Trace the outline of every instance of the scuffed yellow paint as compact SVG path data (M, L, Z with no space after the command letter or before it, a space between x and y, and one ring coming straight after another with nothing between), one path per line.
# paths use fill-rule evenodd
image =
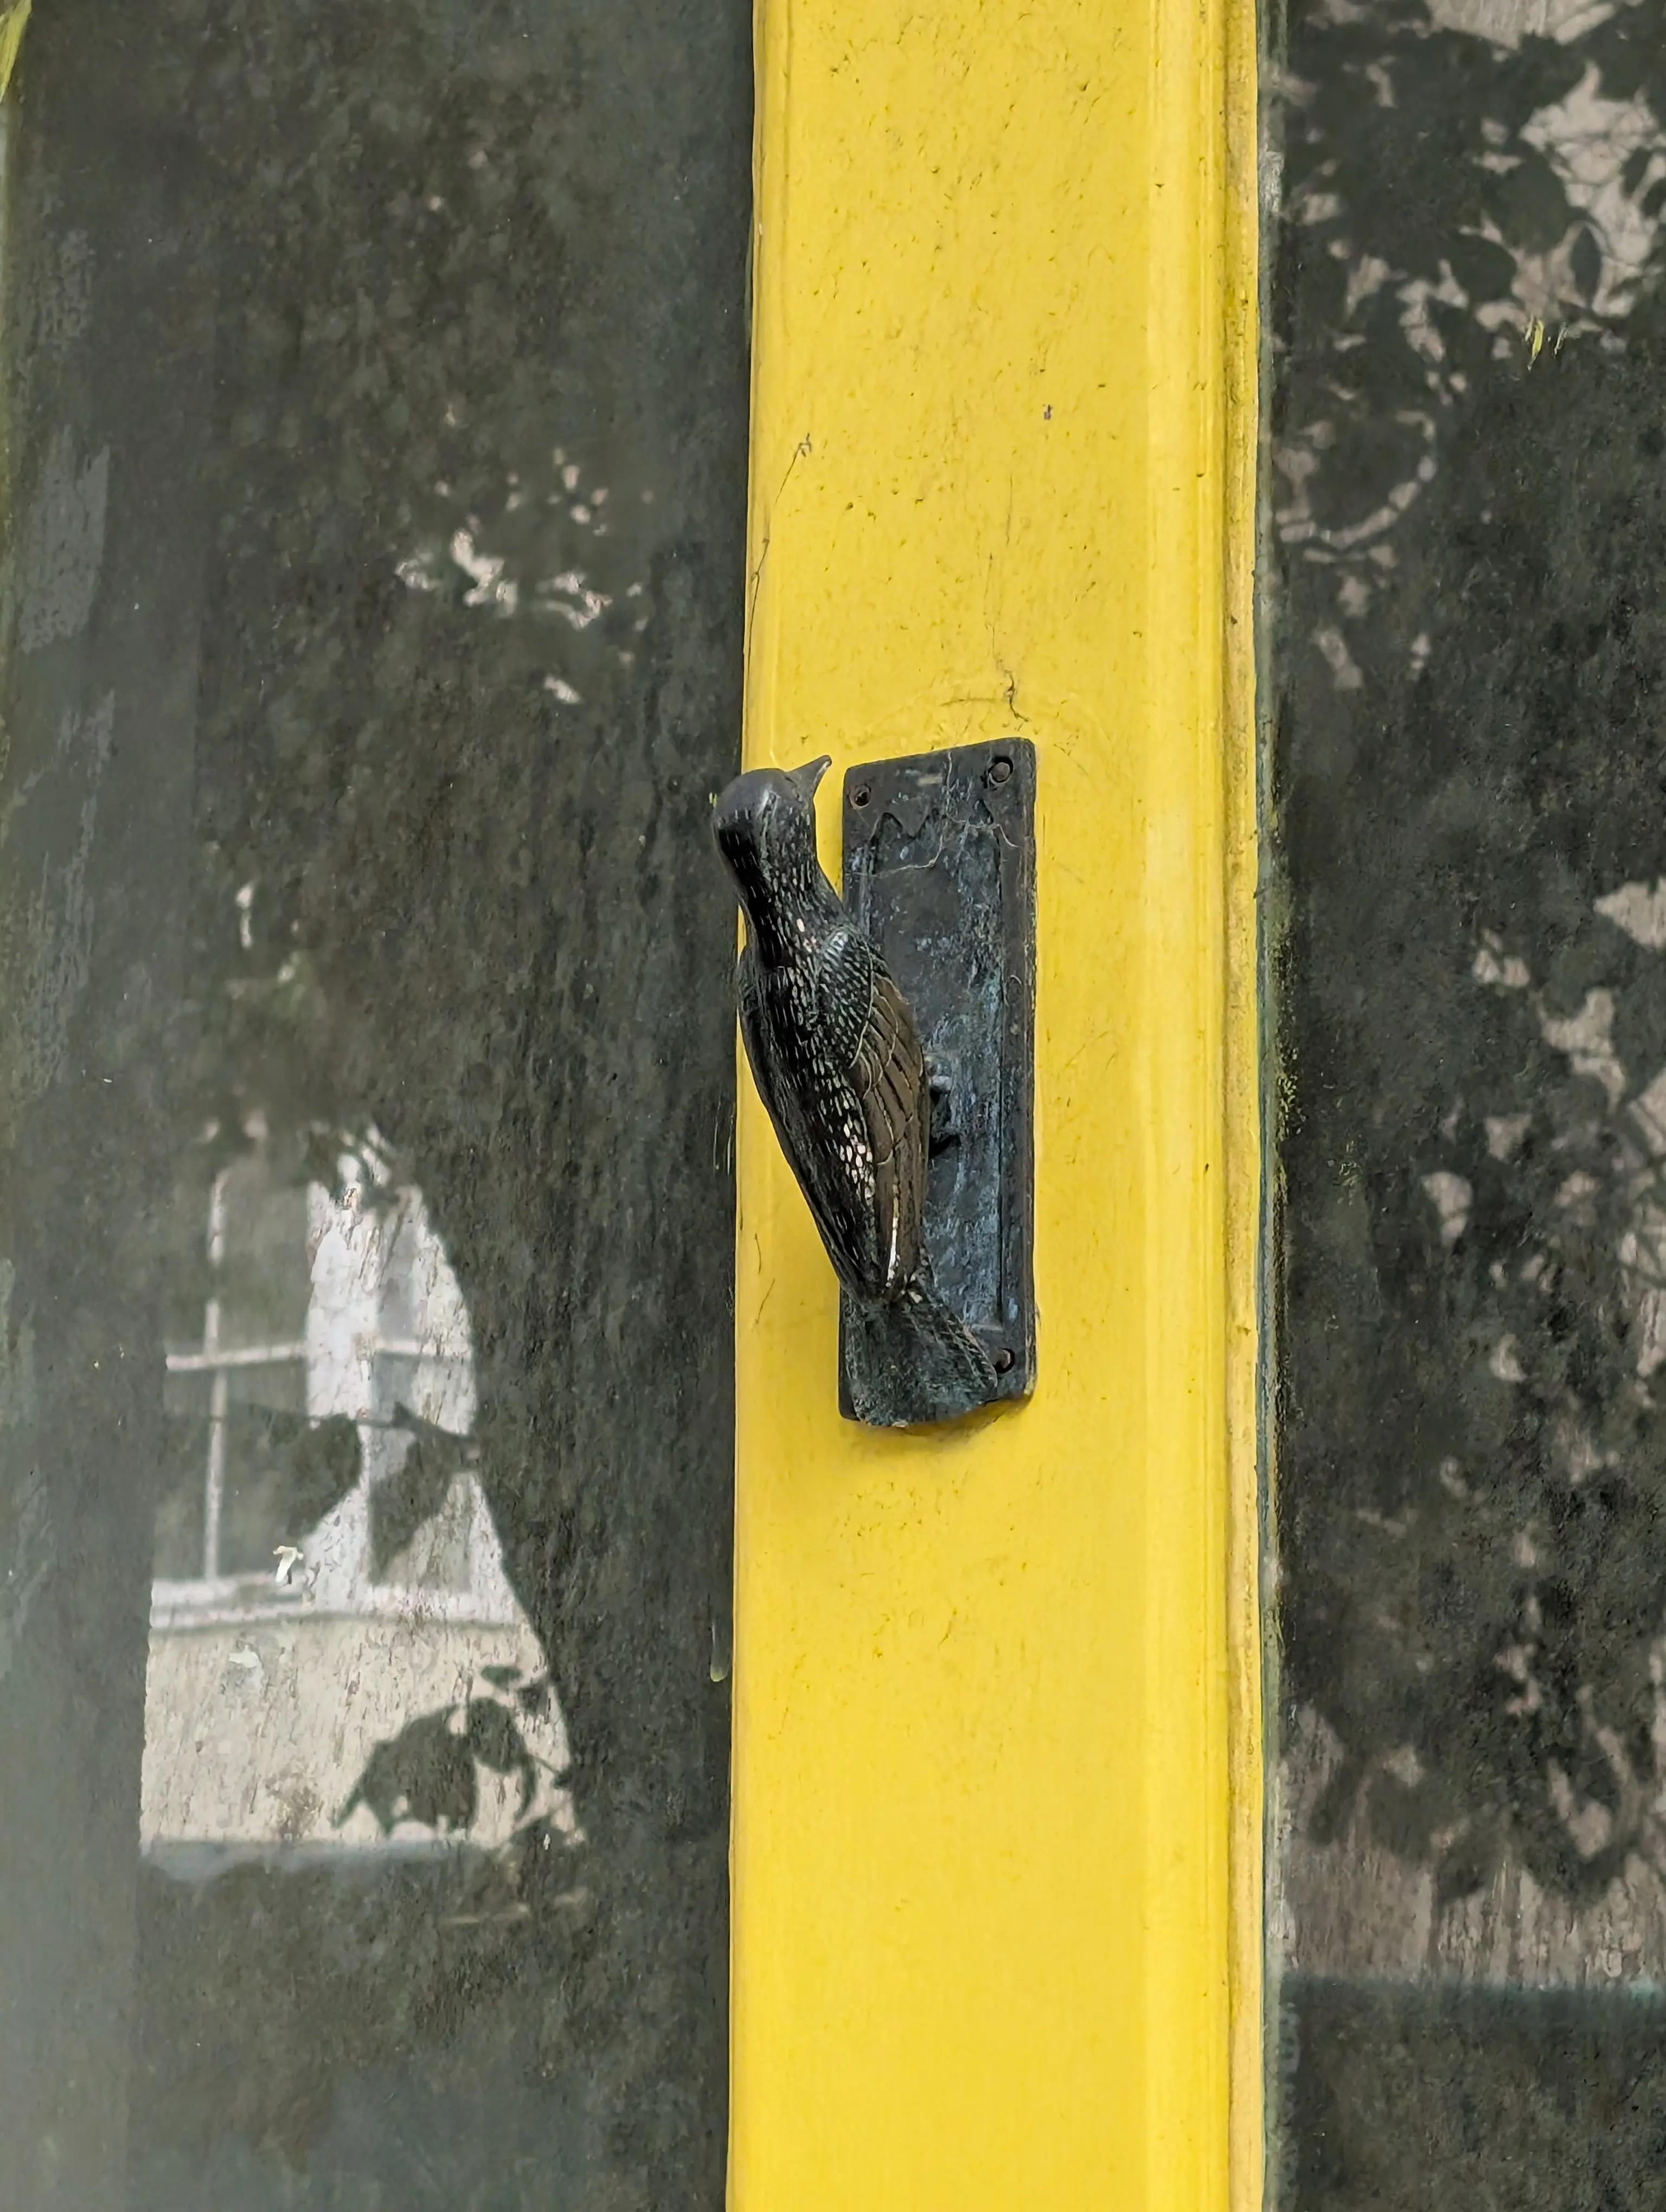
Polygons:
M32 0L15 0L15 4L0 12L0 99L4 96L9 87L31 11Z
M740 1164L732 2202L738 2212L991 2212L1252 2206L1260 2191L1260 1812L1254 1274L1257 1242L1252 534L1255 414L1254 12L1245 0L1055 0L1037 8L761 0L746 752L749 762L850 759L1022 732L1039 748L1037 1278L1041 1383L1032 1401L940 1432L873 1435L837 1418L835 1282L742 1070Z

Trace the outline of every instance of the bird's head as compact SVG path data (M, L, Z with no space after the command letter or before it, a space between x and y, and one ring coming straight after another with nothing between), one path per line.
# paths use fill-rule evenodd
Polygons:
M714 834L751 924L767 929L775 910L815 900L821 890L832 890L820 868L816 848L815 794L830 761L824 756L793 771L770 768L751 770L736 778L720 794L714 810Z

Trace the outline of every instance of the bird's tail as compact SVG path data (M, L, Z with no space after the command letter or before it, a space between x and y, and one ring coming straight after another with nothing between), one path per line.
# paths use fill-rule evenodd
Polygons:
M973 1333L927 1282L916 1282L894 1301L869 1301L846 1293L842 1299L842 1366L850 1415L872 1426L901 1426L952 1419L993 1401L1000 1388L991 1360Z

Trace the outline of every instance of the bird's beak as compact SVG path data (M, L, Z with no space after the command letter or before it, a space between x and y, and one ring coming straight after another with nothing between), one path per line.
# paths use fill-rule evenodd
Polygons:
M789 772L791 780L808 802L813 802L819 783L830 764L830 756L824 756Z

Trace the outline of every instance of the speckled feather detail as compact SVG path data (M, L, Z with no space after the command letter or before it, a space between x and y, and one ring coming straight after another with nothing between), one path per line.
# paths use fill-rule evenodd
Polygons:
M747 915L747 941L738 974L741 1031L757 1085L852 1307L874 1310L858 1327L857 1395L862 1370L896 1376L922 1367L917 1400L939 1417L987 1401L996 1386L986 1353L932 1288L923 1237L931 1110L926 1061L910 1010L876 947L854 924L816 857L813 793L824 763L793 773L756 769L737 779L719 799L714 829Z

